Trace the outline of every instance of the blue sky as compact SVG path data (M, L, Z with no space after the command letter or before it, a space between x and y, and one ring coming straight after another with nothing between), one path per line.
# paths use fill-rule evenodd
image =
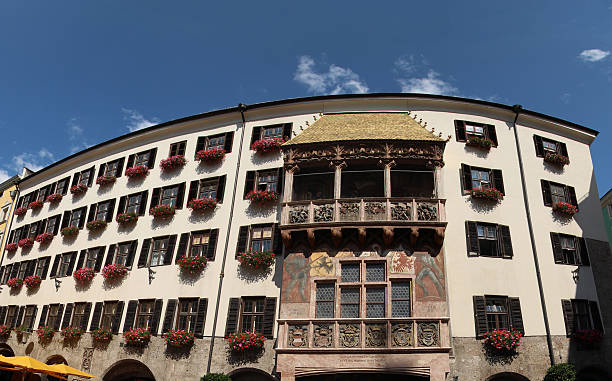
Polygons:
M6 1L0 3L0 131L5 143L0 153L0 180L17 172L24 165L37 169L81 149L150 124L235 105L319 94L362 92L426 92L477 98L524 107L591 127L601 132L592 148L600 194L612 187L610 168L612 161L612 113L612 1L518 1L514 2L468 1L463 2L335 1L281 2L125 1Z

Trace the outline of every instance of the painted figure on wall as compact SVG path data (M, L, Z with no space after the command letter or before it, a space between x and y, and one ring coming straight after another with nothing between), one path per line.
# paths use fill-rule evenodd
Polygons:
M444 276L442 258L442 254L434 257L427 253L414 253L417 275L415 280L416 286L417 297L440 299L445 299L444 280Z
M310 276L334 276L334 264L332 260L327 253L323 252L319 252L317 253L312 253L310 260Z
M282 298L282 302L307 302L308 288L308 282L307 282L309 266L308 265L308 261L301 252L288 255L284 262L283 281L284 284Z

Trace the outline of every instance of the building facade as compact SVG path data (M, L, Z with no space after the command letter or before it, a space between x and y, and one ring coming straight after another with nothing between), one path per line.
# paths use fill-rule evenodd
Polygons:
M13 176L0 184L0 235L0 247L4 252L4 247L8 230L12 216L12 208L18 192L15 183L19 180L20 176Z
M376 94L364 96L331 96L273 102L218 111L177 120L125 135L68 157L20 181L16 209L1 267L0 323L25 329L23 334L12 333L2 345L3 354L31 355L49 363L66 362L106 380L197 380L208 372L228 373L235 380L347 380L366 376L370 379L459 380L539 380L552 363L574 361L584 377L604 377L612 348L608 339L612 309L608 294L610 257L588 148L598 133L575 124L516 107L459 98L400 94ZM524 336L516 353L500 355L483 344L484 335L496 329L518 331ZM225 338L236 333L255 330L267 338L261 351L230 351ZM69 327L110 330L114 338L103 346L85 333L76 343L61 339L60 330ZM195 345L183 348L165 344L164 332L183 329L195 334ZM127 346L121 334L135 328L148 328L153 336L146 347ZM273 252L276 260L269 266L246 267L245 260L253 252ZM598 345L584 345L571 338L584 329L605 334ZM206 257L205 270L191 274L180 269L179 260ZM51 340L41 341L32 331L45 326L58 330ZM217 199L214 209L198 213L194 200ZM126 267L127 276L113 280L102 276L114 267ZM18 287L19 280L38 275L41 284ZM89 283L81 279L86 267L96 274Z
M601 198L601 205L604 222L605 229L607 234L608 240L612 244L612 188Z

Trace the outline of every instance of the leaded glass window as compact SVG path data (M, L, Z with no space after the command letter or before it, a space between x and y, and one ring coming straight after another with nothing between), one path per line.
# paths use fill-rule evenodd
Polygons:
M341 266L341 276L342 282L360 282L360 263L343 263Z
M385 282L385 263L366 263L366 282Z
M316 318L334 318L335 291L335 284L331 283L318 283L316 290Z
M376 287L378 288L366 288L366 318L385 318L385 288Z
M360 288L341 288L341 318L359 318L360 316L359 309L360 311Z
M392 317L411 317L410 298L410 282L405 282L393 282L391 288L392 310Z

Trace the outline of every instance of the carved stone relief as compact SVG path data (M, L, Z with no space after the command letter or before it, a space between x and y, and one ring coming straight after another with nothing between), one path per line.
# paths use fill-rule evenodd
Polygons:
M423 221L438 221L438 210L436 205L429 203L417 203L417 212L418 220Z
M432 322L427 323L423 322L419 322L417 331L418 341L419 346L427 346L425 347L438 346L439 344L439 330L438 323Z
M308 207L304 206L292 206L289 211L289 223L293 224L300 223L304 223L308 222Z
M413 346L413 335L412 331L413 327L412 323L394 323L391 327L391 345L394 347L408 347Z
M366 324L366 334L365 341L366 347L386 347L387 339L387 328L386 324Z
M308 325L289 325L288 346L291 348L307 347L308 343Z
M324 204L326 205L321 205L315 206L314 211L314 221L317 222L328 222L333 221L334 212L334 208L332 204Z
M334 333L333 325L329 324L320 324L318 325L314 325L313 344L314 347L322 348L333 347Z
M391 211L392 219L398 221L410 221L412 218L412 207L410 203L392 203L391 206Z
M360 347L360 326L357 324L340 324L339 329L340 334L339 338L340 342L340 346L349 348Z

